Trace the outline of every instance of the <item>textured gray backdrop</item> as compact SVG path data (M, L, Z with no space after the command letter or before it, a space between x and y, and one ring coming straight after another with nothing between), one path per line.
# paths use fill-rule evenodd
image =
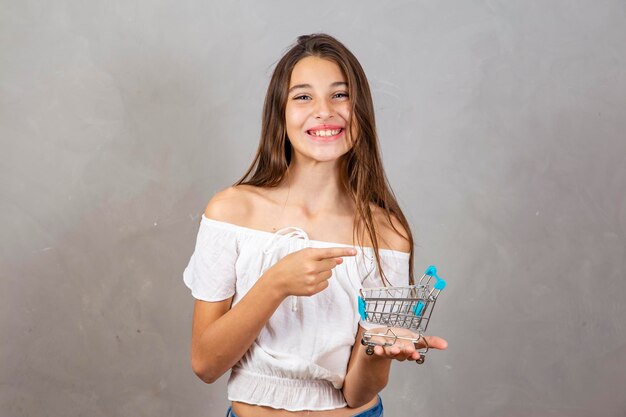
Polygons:
M434 262L450 284L438 304L430 330L449 339L450 350L430 355L426 365L396 364L383 395L388 416L544 417L626 416L626 355L626 1L320 1L71 1L1 0L0 15L0 416L221 416L227 406L224 378L212 386L203 384L190 370L189 354L192 299L180 276L192 250L201 211L214 192L231 184L244 172L256 148L263 95L274 63L299 34L325 30L343 40L361 60L372 84L384 157L389 177L417 237L416 270Z

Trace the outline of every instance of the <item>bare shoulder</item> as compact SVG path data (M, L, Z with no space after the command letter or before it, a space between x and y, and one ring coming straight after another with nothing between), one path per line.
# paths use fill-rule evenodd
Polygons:
M243 185L229 187L216 193L208 203L204 212L205 216L211 219L234 224L242 225L254 210L258 196L254 187Z
M397 251L406 252L410 252L411 248L407 231L395 215L391 214L389 219L388 219L384 210L374 205L372 208L374 220L376 223L376 227L380 241L380 247L391 249Z

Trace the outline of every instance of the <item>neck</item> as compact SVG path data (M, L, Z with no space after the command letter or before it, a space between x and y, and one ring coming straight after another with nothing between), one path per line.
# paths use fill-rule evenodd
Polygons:
M339 164L336 160L331 162L314 162L306 164L300 164L292 163L288 169L286 177L280 187L284 191L286 205L298 207L309 215L330 212L336 213L346 209L349 201L347 194L341 183L339 173Z

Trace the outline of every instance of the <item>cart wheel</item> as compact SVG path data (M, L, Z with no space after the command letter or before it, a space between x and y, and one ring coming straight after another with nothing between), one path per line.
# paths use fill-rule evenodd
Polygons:
M361 343L363 346L367 345L367 344L364 339L361 339Z
M371 356L374 352L374 347L370 345L369 345L366 350L366 354Z
M425 356L423 355L421 355L416 361L416 363L421 365L422 364L423 364L425 360Z

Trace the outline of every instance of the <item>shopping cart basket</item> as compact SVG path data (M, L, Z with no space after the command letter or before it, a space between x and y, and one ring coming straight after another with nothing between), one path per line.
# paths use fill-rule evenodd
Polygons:
M423 335L427 328L431 315L440 292L445 288L446 282L437 275L437 270L435 266L429 266L416 285L404 287L382 287L361 289L358 303L360 316L366 323L379 324L387 330L378 329L374 332L368 331L364 332L361 343L366 346L366 354L373 355L375 346L391 346L398 340L405 340L417 345L421 339L426 347L420 350L420 357L416 362L420 364L424 362L428 344ZM393 328L403 328L415 333L415 337L398 336Z

